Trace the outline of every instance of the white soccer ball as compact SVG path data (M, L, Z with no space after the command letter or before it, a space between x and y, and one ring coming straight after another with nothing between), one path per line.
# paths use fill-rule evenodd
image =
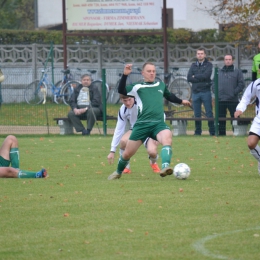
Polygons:
M177 179L181 179L183 180L187 179L190 175L190 168L187 164L183 163L180 163L176 165L173 170L174 175Z

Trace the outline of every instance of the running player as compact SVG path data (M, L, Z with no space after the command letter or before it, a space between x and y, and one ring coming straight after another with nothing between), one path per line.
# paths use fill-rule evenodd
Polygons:
M249 131L249 135L247 139L247 144L251 154L258 162L258 172L260 175L260 148L258 144L260 137L260 114L259 105L260 95L259 91L260 83L260 78L259 78L248 85L247 89L246 89L240 102L237 106L236 108L236 112L234 113L234 117L237 118L244 113L247 107L250 103L251 99L252 98L256 96L256 105L255 107L256 115L253 121Z
M137 83L127 86L126 83L127 76L132 72L132 64L125 65L124 72L121 78L118 90L119 94L127 95L135 97L138 109L138 117L124 151L118 162L117 170L108 177L108 180L112 180L120 178L124 169L131 158L146 139L148 137L158 141L162 144L161 156L162 166L159 176L164 177L173 173L173 169L170 165L172 154L172 133L164 120L164 116L163 97L172 102L189 106L192 104L188 101L177 98L174 94L169 92L166 86L163 82L155 82L156 71L155 66L153 63L148 62L143 65L142 71L142 75L144 79L144 83Z
M134 97L127 96L120 94L120 99L123 104L120 108L118 113L117 122L113 137L111 144L111 147L109 155L107 157L109 164L114 163L114 157L117 147L120 142L120 156L122 155L125 149L127 141L128 141L134 125L137 119L137 107ZM150 161L150 165L153 170L153 172L158 173L161 171L157 163L158 156L157 151L158 142L148 137L144 142L144 146L146 147L149 157ZM130 163L128 163L123 171L124 174L131 173L130 167ZM126 129L128 125L127 124L129 121L130 127L129 131Z

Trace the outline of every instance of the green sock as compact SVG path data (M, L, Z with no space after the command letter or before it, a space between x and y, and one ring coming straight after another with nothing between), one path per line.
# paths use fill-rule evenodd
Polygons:
M36 172L33 172L24 170L20 170L18 173L18 178L36 178Z
M169 166L171 161L172 153L172 147L170 146L163 146L161 151L162 165L162 169Z
M10 155L11 166L14 168L19 168L19 148L11 148L10 151L9 155Z
M117 171L117 173L122 174L122 173L126 166L129 162L129 160L124 160L121 155L118 162Z

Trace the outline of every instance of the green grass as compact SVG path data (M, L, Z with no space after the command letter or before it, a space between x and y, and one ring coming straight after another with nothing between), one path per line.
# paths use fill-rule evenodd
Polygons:
M108 181L107 177L116 169L116 162L109 166L106 158L110 149L111 136L103 137L93 135L89 137L75 136L35 136L18 136L21 159L21 169L39 170L42 166L47 168L49 175L48 179L0 179L0 221L1 225L0 244L0 259L16 260L21 259L116 259L185 259L189 260L220 259L238 259L254 260L260 257L260 226L259 222L260 202L259 184L260 178L257 172L257 163L247 150L246 137L230 137L214 138L207 136L173 137L173 153L172 166L179 162L186 162L191 168L191 176L186 180L178 180L171 176L162 178L151 171L145 149L141 147L131 161L132 174L122 176L120 180Z

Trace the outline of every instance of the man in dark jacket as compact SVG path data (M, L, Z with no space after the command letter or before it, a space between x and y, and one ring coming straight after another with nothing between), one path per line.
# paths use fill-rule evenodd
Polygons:
M212 64L206 58L206 52L204 48L201 48L197 50L196 58L197 56L197 61L192 64L188 72L187 80L192 83L192 101L194 112L195 118L201 118L201 106L203 103L206 113L207 118L213 118L212 106L211 85ZM199 120L195 122L195 131L194 135L201 135L202 131L201 124L203 123ZM209 131L210 135L215 135L214 121L208 121Z
M245 85L244 79L242 71L234 67L233 62L233 58L231 54L226 54L224 58L224 67L218 71L218 89L219 111L219 117L225 118L227 113L227 108L229 111L230 117L234 118L234 114L236 110L238 103L238 94L244 89ZM226 121L219 121L219 135L226 135ZM215 87L213 83L213 91L215 91Z
M102 114L102 107L101 94L99 91L99 89L91 84L91 77L86 74L81 77L81 84L76 87L70 99L70 105L72 110L68 113L68 117L71 121L77 132L82 132L82 135L89 135L95 123L97 117ZM87 120L87 128L86 130L81 121L82 120Z

